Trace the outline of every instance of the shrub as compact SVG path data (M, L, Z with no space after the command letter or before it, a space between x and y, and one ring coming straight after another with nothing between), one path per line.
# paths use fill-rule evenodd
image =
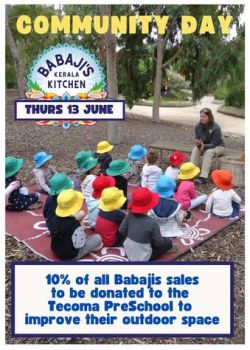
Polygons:
M169 70L167 72L168 80L168 84L171 88L179 90L180 89L189 89L190 87L190 83L184 79L181 75L176 72Z
M223 84L217 88L215 92L214 91L214 95L215 99L222 100L224 100L228 94L229 92L227 87L225 83Z
M241 108L245 106L245 95L244 86L243 88L239 87L235 86L237 87L234 87L230 90L225 98L225 104L228 106L232 106L236 107Z

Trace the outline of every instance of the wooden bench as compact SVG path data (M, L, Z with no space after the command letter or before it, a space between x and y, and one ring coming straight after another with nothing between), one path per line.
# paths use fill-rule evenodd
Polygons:
M179 143L164 142L158 141L148 146L150 150L151 149L158 150L160 154L160 158L162 159L163 157L163 153L164 151L168 151L168 153L171 153L173 151L179 151L185 153L183 154L191 155L192 150L194 146L195 145L187 145ZM225 155L231 155L240 156L244 151L229 149L225 147Z

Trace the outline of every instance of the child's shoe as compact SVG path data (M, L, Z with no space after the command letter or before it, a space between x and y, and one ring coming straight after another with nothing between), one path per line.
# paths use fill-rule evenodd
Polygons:
M171 249L167 251L167 253L171 253L172 254L177 252L178 250L178 245L174 244L173 245Z
M192 217L192 214L190 210L188 210L186 211L186 215L185 219L186 221L190 221Z
M43 203L39 201L35 202L37 203L34 203L27 208L27 210L35 210L41 208L43 205Z

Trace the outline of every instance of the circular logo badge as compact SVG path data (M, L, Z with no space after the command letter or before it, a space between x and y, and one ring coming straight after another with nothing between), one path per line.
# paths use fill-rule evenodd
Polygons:
M31 98L38 99L46 95L51 97L56 96L64 96L68 93L68 96L91 97L95 98L100 93L105 91L106 79L102 66L91 52L78 45L65 43L50 47L42 52L33 63L29 71L27 84L27 88L31 95Z

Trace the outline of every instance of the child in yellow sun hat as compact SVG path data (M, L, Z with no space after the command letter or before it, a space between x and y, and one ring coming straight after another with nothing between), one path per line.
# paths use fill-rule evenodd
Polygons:
M100 233L105 246L113 246L117 245L118 247L122 243L120 238L118 234L119 227L126 215L121 209L121 208L126 201L126 197L124 196L123 191L115 187L110 187L103 190L99 202L99 207L100 209L97 217L96 224L96 232Z
M208 196L204 194L198 195L195 188L194 179L200 172L200 169L191 162L188 162L183 164L180 168L180 173L178 177L180 181L178 188L174 196L175 200L181 204L183 210L189 210L194 208L201 204L206 202Z
M68 188L60 193L57 199L57 203L56 214L50 228L51 236L51 248L56 257L62 260L79 260L92 251L95 251L101 249L103 245L101 237L99 234L94 234L89 236L85 235L84 229L80 222L81 222L85 213L81 210L84 200L83 194L77 191Z
M110 142L104 140L104 141L99 142L97 145L97 149L94 155L94 157L98 159L98 163L100 164L101 172L101 173L105 175L110 163L112 162L112 157L109 152L113 149L114 146L109 143Z

